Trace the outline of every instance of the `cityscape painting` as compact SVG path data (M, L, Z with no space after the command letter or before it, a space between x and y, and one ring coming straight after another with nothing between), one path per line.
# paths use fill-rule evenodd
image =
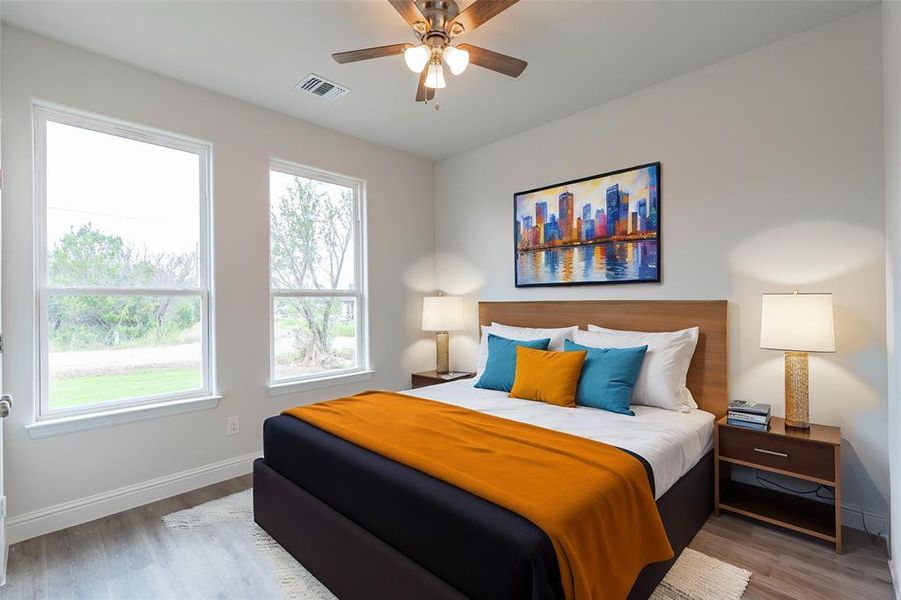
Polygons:
M659 243L660 207L660 162L640 166L519 193L514 196L515 283L517 287L613 283L660 282L660 250Z

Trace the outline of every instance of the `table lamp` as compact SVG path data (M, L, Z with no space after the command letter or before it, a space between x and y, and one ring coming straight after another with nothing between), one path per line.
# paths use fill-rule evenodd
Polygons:
M449 370L449 332L462 329L463 321L462 298L449 296L424 297L422 320L422 330L436 332L436 371L440 374L446 374Z
M800 294L796 292L788 294L762 294L760 347L766 349L784 350L785 367L785 424L790 427L805 429L809 428L808 352L835 352L833 309L832 294Z

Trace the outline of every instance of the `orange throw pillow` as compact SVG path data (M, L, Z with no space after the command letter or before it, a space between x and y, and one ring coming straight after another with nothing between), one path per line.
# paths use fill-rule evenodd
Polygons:
M516 350L516 365L514 382L509 397L540 401L567 407L575 406L575 398L580 375L587 351L558 352L541 350L518 346Z

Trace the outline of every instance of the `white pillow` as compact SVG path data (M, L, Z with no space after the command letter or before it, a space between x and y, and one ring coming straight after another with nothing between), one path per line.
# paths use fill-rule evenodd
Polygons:
M537 328L514 327L492 322L491 326L481 326L481 333L480 348L476 375L473 381L478 381L486 366L488 355L488 334L491 333L509 339L520 341L529 341L539 339L550 338L548 349L555 351L562 351L566 339L574 340L574 333L578 330L578 326L551 329Z
M632 401L635 404L654 406L670 410L682 410L683 407L694 408L698 407L686 385L687 372L698 341L699 328L695 327L673 332L643 332L612 330L588 324L588 332L580 331L576 333L575 342L586 346L620 348L648 346L633 392Z
M574 340L574 334L578 330L578 326L574 326L561 328L530 328L510 326L502 324L493 321L490 327L490 333L509 339L520 341L526 341L538 339L550 338L548 350L553 351L563 351L564 347L564 343L565 339Z

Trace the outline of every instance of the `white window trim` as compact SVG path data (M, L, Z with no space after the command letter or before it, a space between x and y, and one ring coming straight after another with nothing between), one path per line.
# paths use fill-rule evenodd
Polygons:
M269 162L269 170L352 188L354 192L354 218L355 222L354 245L355 288L347 290L315 289L275 289L272 284L271 245L271 189L267 204L269 208L268 255L270 303L269 308L270 339L269 346L269 393L273 396L367 380L371 378L368 332L368 288L366 230L366 181L356 178L273 158ZM352 368L287 378L275 378L275 299L281 297L318 297L353 297L356 301L356 346L357 366Z
M216 377L213 347L212 256L212 145L205 142L48 103L33 101L34 142L35 248L35 267L36 337L37 341L36 366L39 402L35 403L35 411L32 437L44 437L39 431L47 431L49 435L135 420L211 407L213 400L217 406L219 397L214 394ZM46 126L49 121L196 154L200 157L198 288L57 288L48 285L47 268ZM202 353L202 386L194 390L93 403L79 407L49 409L47 313L47 298L51 295L154 295L199 296L201 307Z
M24 425L31 439L39 439L133 422L155 419L179 414L217 408L222 396L202 396L184 399L177 399L151 404L123 407L88 414L74 415L41 420Z
M322 377L299 380L288 380L270 384L269 389L269 396L274 397L318 389L329 388L358 382L369 381L375 373L373 370L364 370L354 369L340 372L331 372Z

